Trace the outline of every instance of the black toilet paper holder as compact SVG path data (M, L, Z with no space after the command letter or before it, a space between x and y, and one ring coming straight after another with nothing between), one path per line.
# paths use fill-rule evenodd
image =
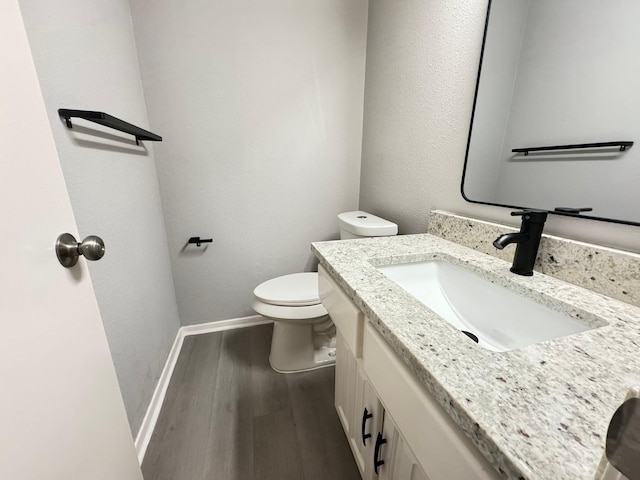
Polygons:
M212 238L206 239L202 239L198 236L199 237L190 237L188 241L188 244L196 244L197 247L201 247L202 242L203 243L212 243L213 239Z

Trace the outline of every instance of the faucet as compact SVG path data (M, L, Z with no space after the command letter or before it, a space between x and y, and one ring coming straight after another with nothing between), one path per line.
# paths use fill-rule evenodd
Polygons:
M512 266L509 270L516 274L527 276L532 276L535 262L544 226L547 216L547 212L538 210L525 210L523 211L511 212L511 216L522 216L522 221L520 231L516 233L507 233L499 236L493 243L496 248L501 250L506 246L512 243L517 244Z

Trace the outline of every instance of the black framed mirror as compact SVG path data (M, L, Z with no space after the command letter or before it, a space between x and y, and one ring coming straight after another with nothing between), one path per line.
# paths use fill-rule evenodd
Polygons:
M488 11L461 188L463 197L469 202L514 208L534 208L559 214L640 226L640 146L633 143L640 138L640 28L640 3L636 0L614 0L610 2L577 0L490 0Z

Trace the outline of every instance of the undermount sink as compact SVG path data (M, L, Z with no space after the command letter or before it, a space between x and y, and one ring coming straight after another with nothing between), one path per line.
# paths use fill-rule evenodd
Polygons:
M381 266L377 269L457 329L467 333L470 338L477 337L478 345L489 350L501 352L589 330L593 328L577 321L563 314L484 279L469 271L446 262L438 260Z

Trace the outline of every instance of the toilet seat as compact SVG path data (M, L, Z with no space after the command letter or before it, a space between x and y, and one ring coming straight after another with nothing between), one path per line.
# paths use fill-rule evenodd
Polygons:
M317 272L306 272L281 276L264 282L257 286L253 292L256 300L265 304L290 307L303 307L319 305L320 301L318 290L318 276Z
M299 323L302 321L307 321L312 323L316 320L319 320L328 315L327 311L321 303L314 305L298 307L282 306L268 304L255 299L252 304L252 309L259 314L271 319L278 321L293 322Z
M329 314L320 301L318 290L318 272L307 272L281 276L262 283L255 288L254 293L253 309L258 313L266 317L287 322L294 322L305 321L313 323Z

